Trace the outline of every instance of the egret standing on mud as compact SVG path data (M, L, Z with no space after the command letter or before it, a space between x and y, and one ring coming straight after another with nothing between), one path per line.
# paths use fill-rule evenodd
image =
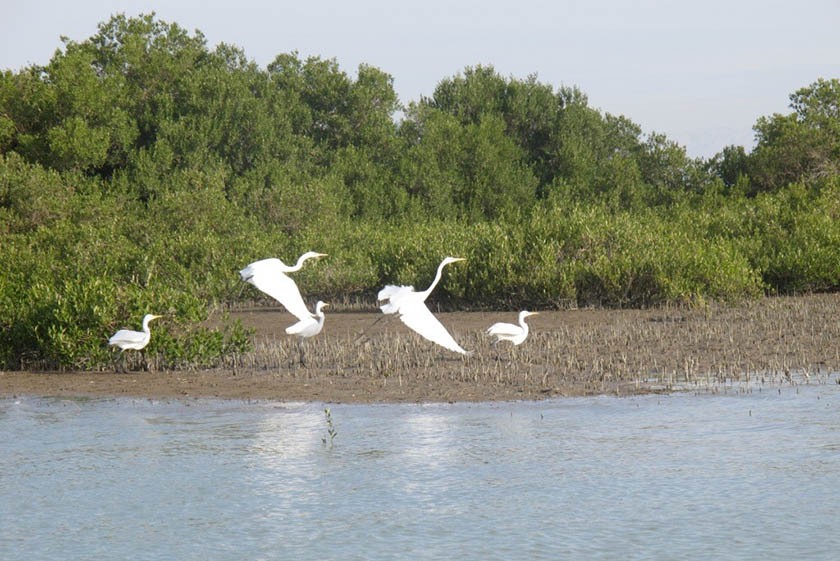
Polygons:
M305 366L304 347L305 340L314 336L320 333L324 325L325 317L322 309L329 305L322 301L318 301L315 308L315 313L308 317L286 328L285 332L290 335L296 335L301 338L299 346L300 358L300 364Z
M278 301L293 315L302 321L312 320L314 316L309 311L295 282L285 274L300 270L304 262L311 258L318 258L326 256L325 254L309 251L300 256L294 266L285 265L282 261L276 258L263 259L250 264L240 271L242 280L251 284L261 291Z
M146 314L142 321L142 331L137 331L125 329L118 330L109 340L109 346L114 346L118 347L123 351L130 349L133 350L141 350L148 345L151 336L149 324L152 320L162 317L158 315ZM124 355L121 351L121 355L124 362Z
M286 333L292 335L296 335L302 338L310 338L320 333L323 327L325 316L322 309L329 305L322 301L318 301L316 305L314 314L307 318L305 318L294 324L286 328Z
M385 315L398 313L401 320L404 324L425 338L452 351L464 354L471 354L459 345L426 306L425 301L441 278L443 268L448 264L465 260L462 258L446 257L439 265L434 279L429 288L421 292L416 292L412 286L404 286L386 285L378 294L378 301L388 301L379 307Z
M521 311L519 314L519 325L501 322L493 324L487 331L488 334L497 337L493 345L495 347L502 340L510 341L513 345L517 346L524 342L529 333L529 328L525 321L527 317L538 314L538 312Z

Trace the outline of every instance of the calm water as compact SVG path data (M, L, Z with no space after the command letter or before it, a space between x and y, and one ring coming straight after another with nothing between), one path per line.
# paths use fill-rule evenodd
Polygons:
M716 559L837 559L840 551L840 389L834 378L826 384L723 394L564 399L533 403L427 405L331 406L331 417L338 434L330 447L323 405L196 401L71 400L35 399L0 400L0 560L147 559L151 560L364 559Z

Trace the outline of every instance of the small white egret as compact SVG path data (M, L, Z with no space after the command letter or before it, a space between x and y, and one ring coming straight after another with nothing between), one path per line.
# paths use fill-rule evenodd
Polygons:
M427 307L425 301L441 278L443 268L448 264L465 260L462 258L446 257L439 265L433 281L426 291L416 292L412 286L402 286L388 285L378 292L378 301L388 301L379 307L385 315L398 313L401 321L407 326L423 337L452 351L464 354L471 354L459 345Z
M147 346L151 338L151 334L149 324L152 320L162 317L158 315L146 314L142 321L142 331L137 331L125 329L119 330L109 338L109 346L115 346L121 348L122 370L125 371L125 358L124 351L129 349L134 350L141 350Z
M494 343L494 347L502 340L510 341L513 345L517 346L524 342L529 333L529 328L525 321L525 318L538 314L538 312L522 311L519 314L519 325L501 322L493 324L487 331L488 334L497 337Z
M242 280L251 284L261 291L278 301L293 315L302 321L312 319L312 315L307 308L298 288L294 281L285 274L300 270L304 262L311 258L318 258L326 256L325 254L309 251L300 256L294 266L285 265L282 261L276 258L270 258L257 261L248 265L240 271Z
M120 330L110 337L109 341L109 345L118 347L123 351L128 349L139 350L143 349L149 343L151 335L149 325L152 320L162 317L158 315L146 314L142 321L142 331L136 331L125 329Z
M322 309L329 305L322 301L318 301L315 308L315 313L304 319L286 328L286 333L292 335L296 335L302 338L310 338L320 333L324 324L325 316Z
M325 317L322 308L329 305L321 301L317 301L315 309L315 313L286 328L286 333L290 335L298 335L301 339L299 345L299 361L301 365L305 365L304 348L305 339L312 337L320 333L324 325Z

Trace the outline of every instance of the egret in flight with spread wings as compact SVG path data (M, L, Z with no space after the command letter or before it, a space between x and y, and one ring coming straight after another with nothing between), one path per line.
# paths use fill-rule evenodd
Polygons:
M448 264L465 260L462 258L446 257L439 265L434 279L429 288L421 292L416 292L412 286L402 286L386 285L378 294L378 301L386 301L380 308L384 314L393 314L398 313L401 320L404 324L425 338L452 351L464 354L471 354L459 345L426 306L425 301L441 278L443 268Z
M299 361L301 365L305 365L304 348L304 344L305 340L319 334L322 330L325 320L325 316L322 309L329 305L322 301L317 301L315 309L315 313L286 328L286 333L290 335L296 335L301 338L299 348Z
M125 329L119 330L109 338L109 346L114 346L118 347L123 351L130 349L133 350L141 350L148 345L151 335L149 324L152 320L162 317L158 315L146 314L142 321L142 331L137 331ZM126 360L122 352L121 352L123 360ZM126 368L123 363L123 370Z
M263 259L250 264L240 271L242 280L251 284L261 291L278 301L293 315L302 321L308 320L313 318L306 305L295 282L285 274L300 270L304 262L311 258L318 258L326 256L325 254L309 251L300 256L294 266L285 265L282 261L276 258Z
M493 345L495 347L499 342L504 340L509 341L514 345L519 345L525 341L529 333L529 328L525 321L527 317L538 314L538 312L521 311L519 314L519 325L501 322L493 324L487 331L487 333L497 338Z

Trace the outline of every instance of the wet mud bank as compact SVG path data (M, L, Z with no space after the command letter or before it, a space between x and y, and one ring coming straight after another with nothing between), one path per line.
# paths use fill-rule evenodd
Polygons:
M518 348L501 342L495 349L485 330L496 321L515 322L518 311L443 313L437 315L459 343L474 354L465 357L446 351L419 337L394 318L384 319L379 313L328 313L323 332L303 345L283 332L295 319L278 308L238 310L231 314L255 330L253 352L229 357L224 367L207 370L108 372L0 372L0 395L95 396L166 398L218 398L293 401L351 402L395 402L529 400L551 397L599 394L619 395L680 389L708 390L727 383L748 381L758 384L817 383L840 371L840 293L804 296L768 298L736 306L714 305L700 309L669 307L640 310L583 309L546 311L528 319L532 335Z

